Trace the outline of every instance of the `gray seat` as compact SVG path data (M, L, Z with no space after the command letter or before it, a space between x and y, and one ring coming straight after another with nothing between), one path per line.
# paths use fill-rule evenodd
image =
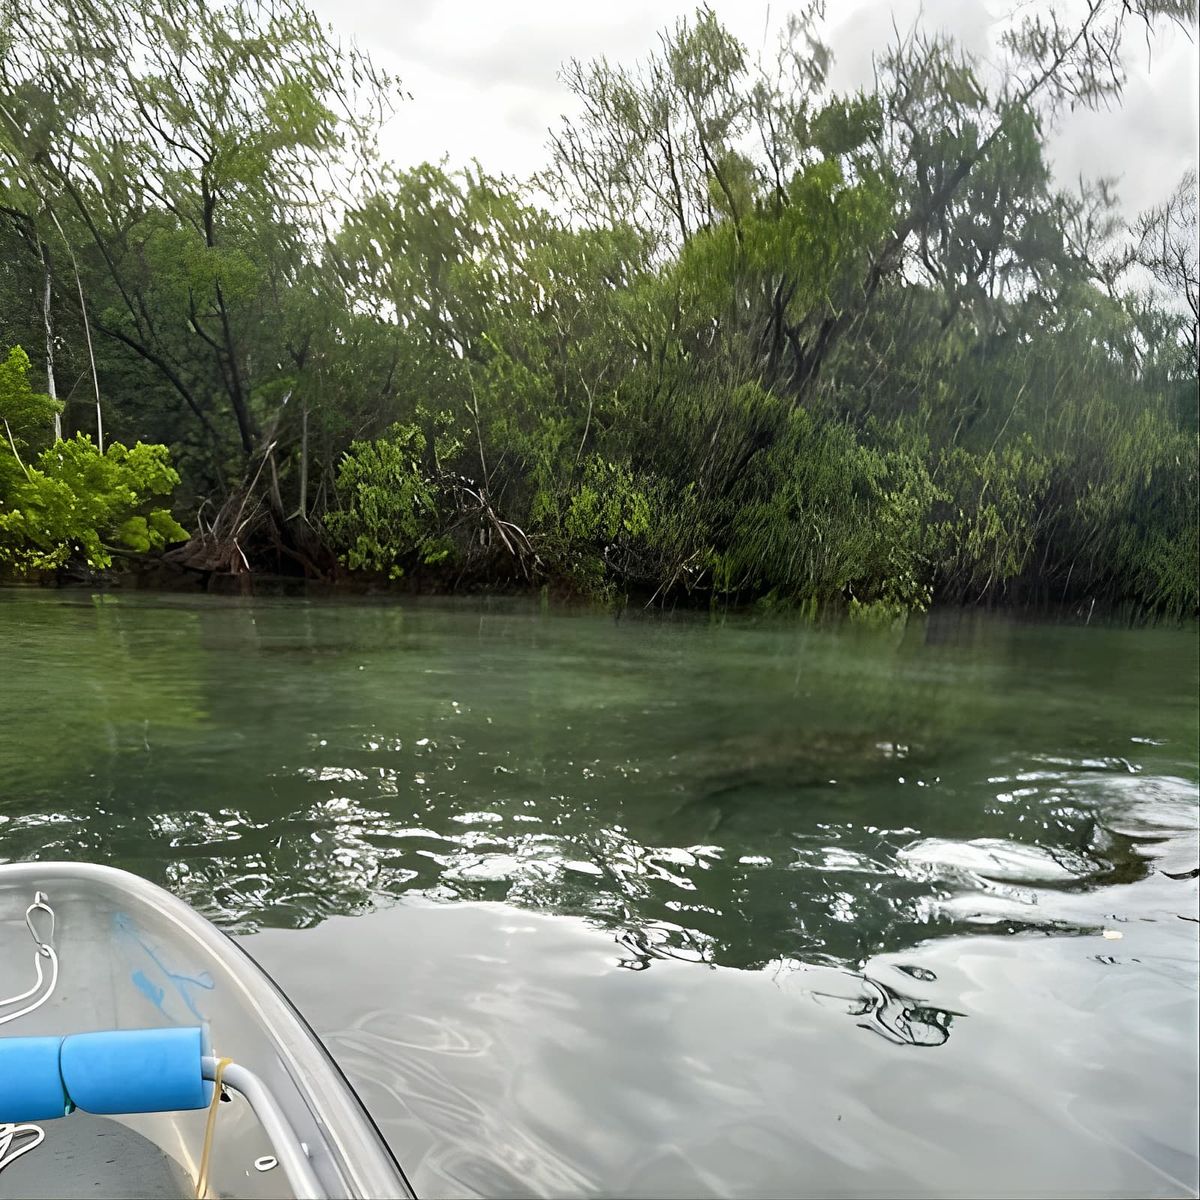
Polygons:
M181 1200L194 1194L194 1185L181 1168L150 1140L110 1118L77 1112L66 1118L42 1123L46 1136L41 1144L0 1171L0 1200L76 1200L80 1198L128 1198L132 1200Z

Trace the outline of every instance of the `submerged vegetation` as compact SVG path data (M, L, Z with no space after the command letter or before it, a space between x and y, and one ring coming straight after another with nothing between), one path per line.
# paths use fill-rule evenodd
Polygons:
M545 171L525 182L430 163L404 171L379 161L374 139L402 95L359 51L339 45L298 2L139 0L11 0L0 36L0 345L16 348L0 371L0 572L46 570L78 558L103 567L117 545L204 572L415 577L424 587L543 586L666 602L842 605L876 623L932 602L1100 605L1187 617L1198 609L1196 173L1188 173L1163 205L1127 223L1106 180L1058 189L1045 159L1046 135L1065 105L1119 102L1122 38L1194 18L1179 0L1089 0L1074 26L1038 15L1010 27L1005 70L984 69L945 40L913 33L894 44L868 93L834 95L816 8L790 20L775 59L757 63L707 9L662 35L660 49L636 66L572 62L562 72L576 114L552 134ZM48 382L45 396L30 386L29 357Z

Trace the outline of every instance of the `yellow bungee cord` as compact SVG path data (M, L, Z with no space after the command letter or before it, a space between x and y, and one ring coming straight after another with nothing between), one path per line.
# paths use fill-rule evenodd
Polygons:
M214 1089L212 1099L209 1107L196 1187L196 1200L204 1200L206 1193L216 1117L222 1094L222 1080L225 1069L234 1061L230 1058L222 1058L218 1061L214 1074Z

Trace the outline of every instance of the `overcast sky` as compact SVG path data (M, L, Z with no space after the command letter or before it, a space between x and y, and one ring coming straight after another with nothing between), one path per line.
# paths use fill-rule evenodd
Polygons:
M565 59L600 56L629 63L655 48L657 31L696 9L695 3L674 0L431 0L311 0L320 15L400 77L413 99L402 106L384 134L383 149L388 158L405 165L448 156L452 166L477 158L491 171L525 175L547 162L547 131L572 104L556 73ZM1119 176L1118 194L1130 214L1158 201L1171 191L1186 166L1195 162L1200 117L1198 45L1175 29L1158 40L1150 55L1139 35L1128 44L1129 83L1121 111L1070 115L1052 142L1051 157L1061 182L1072 182L1079 174ZM949 30L967 47L986 56L993 51L1000 20L1017 4L1038 0L858 0L829 0L826 34L835 54L834 86L848 90L870 81L872 55L887 47L894 23L906 30L920 15L925 28ZM754 52L771 50L789 6L776 0L713 0L720 19Z

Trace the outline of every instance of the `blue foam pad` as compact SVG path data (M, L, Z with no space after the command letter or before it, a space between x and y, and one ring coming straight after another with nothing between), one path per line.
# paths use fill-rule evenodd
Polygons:
M0 1037L0 1123L19 1123L60 1118L73 1110L60 1074L60 1051L64 1039L60 1037Z
M102 1115L201 1109L211 1102L213 1085L202 1078L203 1031L197 1026L138 1030L118 1030L69 1035L63 1041L60 1058L62 1078L71 1101L81 1110Z

